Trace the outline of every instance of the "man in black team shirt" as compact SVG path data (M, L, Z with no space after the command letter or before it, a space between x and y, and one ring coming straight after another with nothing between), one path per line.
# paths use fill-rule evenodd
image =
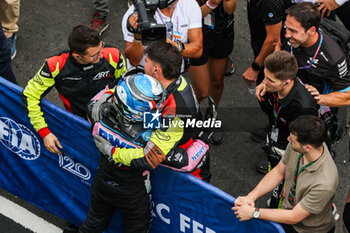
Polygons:
M264 78L263 66L265 58L274 51L275 45L279 41L282 24L285 17L285 10L289 8L292 4L291 0L247 0L247 12L251 38L251 45L254 55L254 59L250 65L243 74L243 77L249 86L259 85ZM266 128L258 128L251 131L251 138L255 141L264 143L269 126ZM260 103L261 108L265 109L264 103Z
M288 143L287 139L290 133L288 127L289 123L296 119L300 115L313 115L317 116L317 110L318 108L316 102L304 86L296 77L298 69L297 61L293 55L285 51L279 51L270 55L265 59L264 66L265 66L264 70L265 78L261 84L256 87L256 96L259 101L265 102L266 106L265 112L269 117L270 124L272 125L271 132L267 138L268 150L267 157L271 168L276 166L285 152L286 147ZM270 207L273 208L277 208L279 204L279 195L283 187L283 183L272 192ZM258 164L258 170L262 172L266 172L268 171L260 169Z
M319 28L321 17L317 7L311 3L301 3L291 7L286 11L287 15L285 23L285 36L287 42L282 43L282 49L291 52L296 58L299 66L298 71L298 77L305 83L307 88L314 97L318 104L331 107L345 106L350 104L350 79L349 68L344 54L339 45L323 32Z
M336 116L337 108L329 108L334 107L345 106L350 104L350 74L346 57L338 44L319 28L321 18L320 14L315 5L311 3L302 3L291 7L286 11L287 15L284 30L285 38L282 38L282 49L286 50L295 55L299 65L298 76L302 81L320 106L319 113L325 121L327 130L327 137L326 144L334 157L335 152L331 149L331 145L341 137L341 128L338 123Z
M247 5L248 21L250 30L251 38L251 46L253 50L254 55L254 59L251 66L247 68L243 75L246 82L250 85L257 81L258 85L263 79L263 66L265 58L274 51L274 48L279 39L282 22L285 16L285 10L293 4L290 0L273 0L269 1L253 0L248 0Z

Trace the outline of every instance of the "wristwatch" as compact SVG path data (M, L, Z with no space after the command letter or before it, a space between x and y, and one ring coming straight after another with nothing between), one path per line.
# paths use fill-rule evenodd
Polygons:
M261 68L259 64L255 61L251 64L252 69L256 71L259 71Z
M256 208L253 213L253 218L255 219L259 219L260 215L259 208Z
M184 43L180 41L176 41L178 48L178 49L181 53L185 48Z

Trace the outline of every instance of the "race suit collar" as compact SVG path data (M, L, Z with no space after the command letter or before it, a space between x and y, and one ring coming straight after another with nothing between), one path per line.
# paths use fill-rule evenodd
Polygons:
M181 82L181 77L179 77L173 81L166 89L167 93L170 94L172 93L180 86Z

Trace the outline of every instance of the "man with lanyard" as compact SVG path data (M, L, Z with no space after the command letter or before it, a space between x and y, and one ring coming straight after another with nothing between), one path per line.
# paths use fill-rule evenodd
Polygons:
M23 92L23 96L22 100L34 129L38 131L44 142L45 147L52 153L61 153L62 146L56 136L49 129L45 121L40 105L40 100L50 91L52 87L56 87L66 109L67 110L83 118L87 118L87 105L93 96L110 84L115 85L116 79L126 72L126 62L121 52L115 47L107 46L101 41L101 37L97 31L85 25L80 25L73 28L69 36L68 41L70 50L62 52L47 59L34 78L30 79Z
M298 77L305 83L307 88L320 106L319 113L325 120L328 132L326 142L329 149L334 156L335 154L331 147L332 143L340 138L336 117L337 107L342 106L350 105L350 74L347 60L345 55L338 44L319 28L321 17L316 5L304 2L293 6L286 11L287 15L285 23L285 40L281 48L288 51L295 55L299 65Z
M265 58L274 51L275 45L279 41L282 24L285 17L285 10L292 5L292 0L247 0L247 13L250 32L251 47L252 47L254 55L254 59L250 65L243 74L244 79L248 85L249 91L254 95L254 87L260 84L264 78L263 66ZM264 128L256 128L251 131L251 139L258 142L264 142L267 134L271 127L270 125ZM264 112L264 103L259 102L261 108Z
M319 105L335 107L350 105L350 75L346 57L338 44L323 32L319 28L321 17L319 12L314 4L305 2L291 7L286 11L287 15L285 23L285 38L288 42L283 44L281 49L289 51L296 57L299 67L298 76L304 83Z
M305 115L299 117L289 125L290 135L288 138L289 143L284 156L275 168L270 171L248 195L239 197L235 201L235 206L232 208L241 222L253 218L283 223L283 227L286 233L304 233L309 232L330 233L334 232L335 226L335 221L332 212L332 204L338 184L338 174L337 169L325 143L326 133L325 124L316 116ZM284 179L285 181L285 194L282 209L261 209L256 207L254 203L257 199L270 191Z
M267 158L271 169L277 165L284 154L288 143L287 136L288 138L289 132L288 125L299 116L309 114L317 116L317 104L305 87L296 77L298 66L295 57L291 54L285 51L279 51L270 55L265 59L264 66L265 79L263 81L260 85L256 87L256 96L259 101L264 101L269 108L267 108L265 113L269 116L269 120L272 126L271 133L267 138L267 143L268 147ZM272 192L271 200L269 205L271 208L275 208L279 206L280 199L279 196L283 187L283 182ZM258 171L266 174L267 170L267 164L265 160L259 162L257 166Z
M200 7L195 0L167 0L167 4L168 6L162 9L158 8L155 13L154 18L158 24L162 24L166 26L167 32L167 36L166 41L176 47L181 52L184 57L193 58L197 58L201 56L203 39L202 32L202 20ZM126 43L124 52L130 63L133 67L140 64L144 65L145 60L144 51L144 47L141 42L141 35L132 33L127 30L127 22L136 30L138 27L138 17L135 13L135 8L133 4L124 15L122 22L122 26L125 43Z

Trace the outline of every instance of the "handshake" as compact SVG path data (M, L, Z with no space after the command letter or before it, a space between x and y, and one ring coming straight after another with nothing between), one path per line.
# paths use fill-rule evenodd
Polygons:
M232 209L234 212L234 213L239 220L240 221L244 221L249 220L254 217L255 218L259 218L260 215L258 210L259 209L255 208L255 204L253 198L248 195L246 196L239 196L235 201L235 206L232 207ZM257 215L256 213L257 211Z

